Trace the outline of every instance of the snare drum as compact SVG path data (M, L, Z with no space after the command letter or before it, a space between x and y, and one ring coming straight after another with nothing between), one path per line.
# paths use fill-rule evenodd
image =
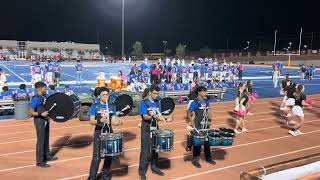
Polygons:
M221 144L222 138L219 134L208 134L208 142L210 146L219 146Z
M219 131L220 129L220 133L218 134L223 135L227 134L232 136L235 137L235 133L236 134L234 130L233 129L225 128L220 128Z
M220 135L222 139L221 140L221 145L224 146L231 146L233 143L235 136L235 131L233 129L225 128L220 128Z
M173 150L173 147L174 135L173 131L165 129L159 129L152 132L153 133L152 138L153 144L153 148L158 152L165 152Z
M233 136L230 134L222 134L221 137L221 145L224 146L231 146L232 145L234 140L234 136Z
M101 141L101 147L100 154L102 158L107 157L114 157L123 154L123 135L120 133L101 133L100 139Z
M204 144L205 144L207 136L205 132L201 132L197 133L196 131L192 131L191 133L192 143L193 146L200 146Z

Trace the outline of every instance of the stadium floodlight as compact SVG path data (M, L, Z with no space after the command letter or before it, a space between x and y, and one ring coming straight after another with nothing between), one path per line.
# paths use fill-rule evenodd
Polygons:
M248 46L247 47L247 48L251 47L248 45L250 45L250 41L247 41Z
M122 0L122 59L124 56L124 10L125 2L126 1Z

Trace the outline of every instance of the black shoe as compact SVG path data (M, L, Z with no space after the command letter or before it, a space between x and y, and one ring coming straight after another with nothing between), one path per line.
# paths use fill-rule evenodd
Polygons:
M147 180L147 177L144 175L140 175L140 180Z
M58 160L58 157L56 157L51 155L47 157L46 160L49 161L53 161Z
M201 168L201 164L199 163L199 159L198 158L194 158L192 161L192 163L195 167L200 168Z
M206 158L206 162L212 165L215 165L217 163L211 158Z
M36 166L42 168L46 168L50 167L50 165L45 163L37 163Z
M164 176L164 173L157 167L152 167L151 169L153 173L157 174L161 176Z

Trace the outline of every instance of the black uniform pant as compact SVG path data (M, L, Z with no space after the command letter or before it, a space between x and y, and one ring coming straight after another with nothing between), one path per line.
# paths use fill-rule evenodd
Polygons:
M90 169L88 180L92 180L96 179L96 177L99 167L101 160L100 152L101 144L100 140L101 130L95 130L94 134L93 145L93 153ZM110 170L112 159L111 157L105 157L104 161L103 170L103 174L102 179L105 180L109 180L111 179ZM112 129L111 132L113 132Z
M210 146L208 142L207 142L203 145L204 147L204 151L205 157L206 159L210 159L211 157ZM197 158L200 157L201 150L201 146L193 146L193 158Z
M36 130L37 137L36 150L36 162L37 164L41 163L45 163L47 161L47 157L51 156L50 155L49 146L49 124L50 126L49 121L47 121L41 118L34 118L34 123Z
M145 175L147 171L149 163L150 162L149 159L151 160L151 165L153 166L157 166L158 158L158 153L153 150L152 148L153 144L151 139L150 136L150 124L144 121L142 121L141 128L141 148L139 166L139 175Z

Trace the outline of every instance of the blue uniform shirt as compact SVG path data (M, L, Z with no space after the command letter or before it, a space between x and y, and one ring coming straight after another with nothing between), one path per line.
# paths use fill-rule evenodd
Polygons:
M81 63L77 63L75 66L76 71L82 71L83 66L82 65Z
M37 106L41 105L42 101L40 97L36 96L34 96L31 100L29 104L31 109L35 110ZM41 96L43 97L44 100L46 97L46 95Z
M48 64L46 64L45 67L47 72L53 72L54 70L54 64L50 63Z
M140 65L140 68L142 72L146 70L148 67L148 65L144 63Z
M17 98L28 98L28 96L29 92L26 90L20 89L16 91L15 96Z
M198 107L197 103L195 102L197 101L192 101L189 106L188 109L190 112L194 112ZM207 102L203 99L199 101L200 106L202 107L206 107L206 103ZM206 108L209 108L210 110L210 105L209 107Z
M0 97L0 99L9 99L13 97L13 92L11 91L4 91L6 92L1 92Z
M33 68L34 73L37 74L41 74L41 69L40 65L34 65Z
M149 115L147 107L145 101L145 99L140 102L139 113L141 116L145 115ZM161 112L161 107L159 101L158 104L156 99L154 102L152 102L150 101L149 97L146 98L149 108L154 109L152 108L159 110L157 111Z

